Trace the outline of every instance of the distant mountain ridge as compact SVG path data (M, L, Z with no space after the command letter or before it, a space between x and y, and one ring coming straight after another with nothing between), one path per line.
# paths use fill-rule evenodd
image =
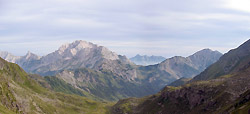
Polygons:
M129 80L133 80L135 77L134 73L132 73L136 71L131 71L125 67L128 63L128 65L133 65L133 63L128 59L124 56L118 55L115 53L102 46L99 46L95 44L88 42L80 40L78 40L72 43L62 45L59 49L54 52L42 57L35 56L34 54L30 53L23 57L13 57L9 54L5 57L3 56L4 59L8 60L8 59L18 64L28 72L35 73L45 76L46 75L54 75L59 72L66 69L91 68L91 69L100 70L109 70L115 73L120 76L127 76L126 78ZM124 69L125 70L120 70L120 69Z
M168 59L156 65L148 66L149 67L157 67L154 69L160 69L158 70L164 71L170 74L171 76L172 77L178 79L182 77L184 77L188 78L193 77L197 75L204 70L209 66L218 60L222 55L221 53L217 51L213 51L209 49L203 49L187 57L176 56Z
M29 50L28 53L26 55L22 56L15 56L12 54L8 52L5 51L1 52L0 50L0 57L8 61L9 62L16 63L20 65L22 65L28 62L35 60L39 60L41 57L33 53L32 54Z
M22 57L19 56L15 56L8 52L4 51L2 52L0 52L0 57L8 61L9 62L15 63L15 62Z
M54 52L42 57L36 57L35 54L29 53L22 57L22 62L14 61L25 69L28 72L38 74L45 76L56 76L52 78L47 77L46 80L51 86L60 92L61 92L67 88L61 88L62 85L66 85L63 82L92 95L108 100L114 101L122 98L133 97L141 97L147 95L153 94L159 91L168 84L182 77L192 77L198 74L211 64L217 61L221 55L219 52L206 49L200 51L188 57L181 57L177 56L166 60L156 65L144 66L136 65L124 56L118 55L104 47L85 41L78 40L72 43L62 45L59 49ZM78 93L80 92L73 91L73 93ZM71 89L67 91L72 93ZM116 90L116 93L111 91Z
M144 65L142 66L152 65L160 63L166 59L165 57L159 56L155 56L151 55L153 56L141 55L138 54L134 57L133 57L129 59L133 62L137 65Z

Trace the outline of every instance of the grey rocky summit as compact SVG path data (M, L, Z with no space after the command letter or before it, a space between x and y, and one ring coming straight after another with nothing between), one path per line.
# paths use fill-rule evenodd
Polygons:
M193 77L197 75L201 72L203 71L209 66L218 60L222 55L221 53L217 51L213 51L209 49L204 49L202 50L197 52L190 56L186 57L176 56L169 59L167 59L158 65L157 64L157 68L167 72L177 79L181 78L182 77L186 77L188 78Z
M36 55L29 52L27 55L21 57L17 57L12 55L8 53L5 53L1 54L3 57L5 59L18 64L28 72L35 73L42 75L54 75L59 72L63 70L69 69L88 68L96 70L107 70L111 71L119 76L124 76L129 80L133 80L135 76L134 74L135 70L128 69L126 66L129 65L133 65L133 63L128 59L124 56L118 55L115 53L109 50L105 47L101 46L88 42L80 40L78 40L72 43L62 45L59 49L54 52L42 57L40 57ZM120 69L124 69L125 70L120 70Z

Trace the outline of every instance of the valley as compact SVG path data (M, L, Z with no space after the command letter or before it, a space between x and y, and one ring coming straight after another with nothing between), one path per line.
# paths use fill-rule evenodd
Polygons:
M69 84L70 88L75 88L80 91L76 94L83 96L90 96L109 101L117 101L120 99L131 97L141 97L153 94L161 90L165 86L178 79L184 77L191 78L198 74L211 64L217 61L222 54L220 52L207 49L202 50L188 57L184 57L178 56L167 59L160 63L155 65L144 66L136 65L125 56L119 55L102 46L97 45L89 42L79 40L72 43L64 44L57 50L45 56L40 57L30 52L24 56L16 56L3 52L0 55L6 60L19 64L27 72L34 74L40 74L36 76L40 78L40 82L46 82L47 84L52 86L52 90L55 90L59 92L65 92L60 89L55 89L63 83L65 85ZM44 78L40 76L47 76Z
M174 114L185 113L189 114L200 112L207 114L213 113L240 112L246 110L244 107L248 107L249 99L249 94L248 90L250 89L248 74L249 74L249 54L250 41L246 42L239 47L223 55L219 52L206 49L197 52L190 56L186 57L176 56L165 60L159 64L146 66L136 65L124 56L118 55L104 47L83 41L76 41L72 43L64 45L54 52L46 56L40 57L30 53L25 56L20 57L4 52L0 54L5 60L1 59L1 74L2 82L1 86L2 90L1 99L2 107L0 111L13 113L27 114L32 113L44 113L77 114L81 113L98 114ZM53 55L58 55L58 58L49 59L49 61L44 60ZM4 60L17 63L25 68L26 72L20 67L14 63L10 63ZM27 68L33 64L36 65L31 68ZM49 73L53 76L44 75Z

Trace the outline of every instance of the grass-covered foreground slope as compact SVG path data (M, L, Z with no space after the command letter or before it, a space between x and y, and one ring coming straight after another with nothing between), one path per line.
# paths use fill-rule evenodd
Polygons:
M177 87L185 84L189 82L192 78L188 78L182 77L184 78L181 78L175 81L168 85L168 86L172 86Z
M56 93L48 90L44 88L39 84L28 76L17 64L9 63L0 58L0 113L3 114L17 114L15 113L22 114L51 114L103 114L108 113L107 110L110 104L106 102L99 102L87 99L87 98L75 95L69 95L61 93Z
M250 90L248 90L248 91L241 95L239 99L237 99L237 102L233 105L231 106L232 110L232 114L249 114L250 112Z

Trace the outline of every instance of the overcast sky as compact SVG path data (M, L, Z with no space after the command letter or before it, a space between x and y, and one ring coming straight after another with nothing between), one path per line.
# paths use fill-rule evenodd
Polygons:
M0 0L0 51L8 51L16 55L25 55L28 50L41 56L52 52L59 48L61 44L72 42L75 40L83 40L107 47L114 52L131 57L137 54L150 55L159 55L167 57L178 55L183 56L187 56L195 52L204 48L209 48L224 53L238 46L250 38L250 0Z

